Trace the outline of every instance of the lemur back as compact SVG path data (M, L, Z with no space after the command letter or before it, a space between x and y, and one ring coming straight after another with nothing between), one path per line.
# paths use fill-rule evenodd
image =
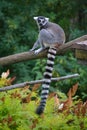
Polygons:
M49 23L49 19L45 17L41 16L37 17L34 17L34 18L36 21L38 25L39 29L39 34L38 38L33 47L31 50L32 51L36 52L34 53L36 54L43 50L44 48L49 47L47 58L47 64L45 69L47 70L44 73L44 83L42 85L41 99L40 104L37 109L36 112L36 113L40 115L41 114L44 112L44 107L45 109L46 102L49 92L50 82L51 84L52 72L54 63L56 52L57 47L58 47L64 43L65 41L65 34L62 28L58 25L54 23L50 22ZM40 45L42 47L37 50L34 50Z

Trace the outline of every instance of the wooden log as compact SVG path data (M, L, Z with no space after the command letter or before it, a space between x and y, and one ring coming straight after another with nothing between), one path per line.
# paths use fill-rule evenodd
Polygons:
M8 56L0 58L0 65L3 66L3 65L7 65L20 62L31 60L36 59L43 58L47 56L47 49L43 51L37 55L34 54L34 52L25 52L21 53ZM77 42L81 42L87 40L87 35L85 35L81 37L66 43L67 44L65 44L61 46L57 49L57 54L59 55L63 55L67 50L71 49L75 48L73 49L78 48L87 50L87 46L84 46L80 44L81 45L77 44Z
M86 65L87 65L87 49L86 51L87 45L87 40L81 42L79 42L74 46L78 46L75 50L75 56L77 59L79 64Z

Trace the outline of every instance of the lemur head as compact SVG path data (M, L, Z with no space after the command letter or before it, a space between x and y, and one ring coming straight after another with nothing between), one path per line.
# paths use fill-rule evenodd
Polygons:
M34 17L34 19L37 23L39 27L40 28L44 27L47 23L49 20L50 19L43 16L37 16L39 17Z

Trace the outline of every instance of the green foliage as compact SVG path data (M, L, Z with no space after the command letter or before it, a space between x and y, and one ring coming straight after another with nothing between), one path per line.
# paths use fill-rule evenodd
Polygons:
M56 83L56 86L60 86L58 88L63 91L66 92L67 92L71 85L72 87L73 83L78 82L79 82L79 88L78 92L81 96L81 92L83 92L87 91L86 88L87 81L86 78L87 67L83 66L78 64L77 60L73 57L72 53L67 54L69 55L63 56L58 57L60 56L58 56L55 63L54 75L55 77L55 75L59 77L62 76L71 74L76 73L80 74L80 77L74 79L70 79L62 81L63 82Z
M10 129L8 130L12 129L10 130L15 130L19 127L22 126L22 128L24 124L25 128L28 128L27 124L28 126L29 124L28 120L27 114L28 116L28 112L23 110L23 108L21 104L20 105L20 100L16 98L11 98L11 94L9 93L5 93L7 92L0 94L0 122L1 130L5 130ZM25 118L25 114L26 116L27 118ZM4 123L4 127L3 125Z
M79 37L85 34L85 31L84 30L74 29L75 30L71 29L70 31L70 35L69 40L74 39L77 37Z
M42 59L38 60L37 60L35 64L35 67L33 68L33 72L35 75L36 79L41 79L42 76L45 70L45 67L44 67L46 64L46 60Z
M82 1L82 0L77 1L75 0L72 1L68 0L39 0L41 1L35 0L29 0L25 1L21 0L19 1L4 0L0 1L0 57L2 57L16 53L27 51L32 47L34 43L37 38L38 33L36 24L33 19L33 16L42 15L49 17L51 21L57 23L62 26L65 32L66 36L66 41L73 39L87 33L87 9L86 4L87 6L87 0ZM11 76L15 75L17 78L16 77L16 82L22 82L37 79L41 79L45 68L44 67L46 63L45 60L32 60L34 61L29 61L12 65L6 66L0 66L0 73L9 69L11 70ZM53 73L53 77L58 76L66 75L74 73L78 73L80 74L79 83L79 90L78 92L80 96L82 95L84 100L85 99L82 93L84 93L87 89L87 82L86 78L87 76L86 71L87 71L86 67L84 67L77 65L77 61L71 53L69 55L65 54L65 56L61 56L56 58L55 65L55 69ZM67 80L63 82L57 83L56 82L55 89L53 83L50 91L56 91L58 88L65 92L67 92L68 89L77 79L73 80Z
M83 100L86 100L86 96L85 98L82 93L85 93L87 90L87 81L86 79L87 75L86 71L87 73L87 67L85 66L79 65L77 61L74 57L72 53L70 52L64 56L57 56L55 62L53 74L53 77L58 77L65 76L71 74L77 73L81 76L76 78L70 79L69 79L62 81L54 83L55 82L51 83L50 91L55 92L59 89L60 90L63 92L67 93L68 89L76 82L79 82L79 88L77 93L79 93L77 94L83 98ZM45 70L46 60L42 60L44 59L40 60L37 60L37 61L34 68L33 67L33 71L35 75L36 79L41 79L43 76L43 74Z
M40 85L35 85L33 86L32 87L32 91L30 90L29 89L30 86L25 86L25 88L21 89L12 90L8 92L2 92L0 95L0 130L25 130L29 129L30 130L50 130L48 129L55 130L71 130L75 129L76 130L83 130L87 129L87 101L83 103L81 100L77 100L77 98L73 98L76 101L74 101L72 106L70 108L72 98L69 99L70 95L75 94L76 90L77 89L75 89L77 85L74 85L74 87L73 91L70 91L69 89L68 96L68 97L62 93L60 92L50 94L48 98L46 107L45 111L43 115L39 116L35 114L36 107L38 106L40 100L38 95L37 94L36 90L39 86ZM63 101L64 105L64 106L59 109L60 106ZM57 97L58 96L54 94L58 94L61 99Z
M25 1L21 0L19 1L3 0L0 3L0 57L2 57L16 53L27 51L32 47L34 43L37 38L38 33L37 29L36 24L33 20L33 16L42 15L49 17L51 21L55 22L59 24L63 27L66 34L66 41L73 39L87 33L87 0L82 1L82 0L77 1L75 0L72 1L68 0L41 0L40 1L36 0L29 0ZM26 91L20 90L14 90L10 92L6 92L0 93L0 130L26 130L30 129L37 130L50 130L48 129L55 130L74 130L72 129L78 130L82 129L83 130L87 129L87 111L85 116L80 115L79 117L72 111L67 115L63 112L56 112L54 108L55 101L53 97L47 101L47 105L44 117L39 117L35 114L35 110L39 101L36 92L32 92L26 89ZM77 62L72 53L67 52L69 53L64 56L58 56L55 61L54 71L53 73L53 77L58 77L68 75L68 74L79 73L80 77L75 79L71 79L56 83L52 83L51 86L50 91L57 92L58 96L62 98L61 100L65 101L66 97L64 93L59 92L58 89L66 93L69 89L74 83L79 82L79 88L77 92L80 97L85 101L87 100L87 93L86 95L87 89L87 67L82 66L77 64ZM11 75L17 77L15 82L20 82L27 81L35 79L41 79L45 68L46 60L36 60L34 61L29 61L12 65L6 66L0 66L0 73L9 69L11 70ZM4 78L0 77L0 87L12 84L12 78ZM79 110L77 105L74 103L76 108ZM35 97L36 100L30 100ZM80 101L76 99L77 104ZM83 107L83 105L79 107Z

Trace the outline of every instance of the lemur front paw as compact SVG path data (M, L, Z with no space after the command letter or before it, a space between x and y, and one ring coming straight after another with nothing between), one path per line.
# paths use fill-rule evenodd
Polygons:
M43 49L44 48L39 48L39 49L34 51L35 55L36 54L40 53Z
M36 50L35 49L34 54L38 54L39 52L40 51Z

